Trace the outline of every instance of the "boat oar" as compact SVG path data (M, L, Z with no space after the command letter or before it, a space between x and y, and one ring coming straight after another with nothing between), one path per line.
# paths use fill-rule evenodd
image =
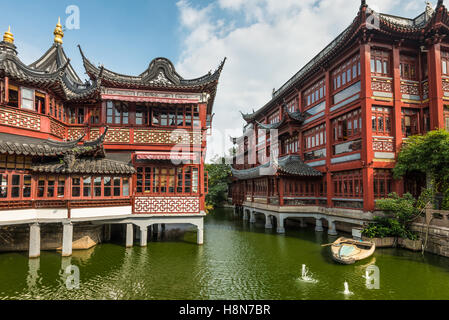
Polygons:
M329 246L333 245L335 243L329 243L327 244L323 244L321 245L322 247Z

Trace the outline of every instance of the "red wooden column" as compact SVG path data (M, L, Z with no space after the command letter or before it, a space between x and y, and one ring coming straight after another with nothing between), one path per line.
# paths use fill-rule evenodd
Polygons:
M430 130L434 130L440 128L444 128L444 110L442 96L443 98L442 80L441 59L440 46L439 42L431 45L427 56L428 58L428 65L429 95Z
M363 209L366 211L374 211L374 201L373 178L374 171L373 168L373 163L372 128L371 120L372 116L372 99L371 76L370 62L371 56L371 49L369 43L362 43L360 49L361 73L361 103L362 125L362 150L361 154L363 185Z
M333 203L332 198L334 197L334 193L332 181L332 174L330 169L331 167L331 159L333 150L332 149L332 131L330 115L330 108L332 104L331 94L332 90L332 81L329 69L325 73L326 98L325 118L326 120L326 174L325 178L327 183L327 207L333 207Z
M392 133L394 137L394 142L396 157L397 158L399 154L402 143L402 128L401 124L402 112L402 95L401 91L400 66L400 53L398 45L393 45L393 88L394 92L393 113L393 120ZM394 180L393 183L394 191L400 195L404 194L403 193L403 180Z
M199 180L200 196L200 210L204 210L205 208L205 204L204 181L205 177L204 162L203 153L207 152L206 151L206 146L205 131L203 131L203 128L206 128L207 112L207 105L204 103L198 105L199 109L199 113L201 126L200 134L202 135L201 140L202 141L200 146L194 146L197 147L201 147L201 153L199 169L199 176L200 182Z
M5 86L5 104L8 104L9 102L9 77L5 77L4 79L6 80L4 80Z
M277 177L278 186L279 198L279 206L283 206L284 204L284 182L281 177Z
M298 140L298 152L300 156L301 159L304 160L304 156L303 151L304 153L303 138L303 130L299 129ZM298 99L297 110L298 111L302 111L302 93L299 89L297 99Z

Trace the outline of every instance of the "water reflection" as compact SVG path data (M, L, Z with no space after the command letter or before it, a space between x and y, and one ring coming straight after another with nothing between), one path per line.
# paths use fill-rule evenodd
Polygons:
M34 294L31 294L35 291L39 277L38 273L40 266L40 258L36 258L32 259L28 259L28 274L26 283L27 283L29 293L32 295Z
M196 245L196 232L186 232L179 241L169 241L149 242L146 248L135 247L127 249L121 244L102 244L87 251L74 251L72 258L61 258L60 253L42 252L40 259L29 260L24 254L0 254L0 299L208 299L416 299L449 299L449 259L396 249L378 249L371 258L352 265L339 265L332 261L329 247L321 247L321 244L332 242L335 238L323 233L316 233L312 224L306 228L287 226L285 235L278 235L275 230L266 230L264 220L259 220L252 226L240 219L232 219L232 210L219 210L206 218L205 231L205 242L203 246ZM60 274L70 265L80 267L80 290L68 290ZM366 270L373 266L379 267L381 285L378 291L367 287ZM345 280L352 295L343 295ZM320 280L315 282L298 281L302 279Z

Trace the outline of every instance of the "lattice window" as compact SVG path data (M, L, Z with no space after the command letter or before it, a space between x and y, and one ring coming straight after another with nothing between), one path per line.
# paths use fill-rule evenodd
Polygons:
M144 195L155 194L198 194L199 177L198 174L199 171L197 167L188 166L182 167L147 166L137 166L136 185L136 193Z
M392 191L392 177L391 170L379 169L375 169L374 172L374 195L376 199L382 198L386 198Z
M448 74L449 76L449 52L447 51L441 51L441 55L442 69L442 74L447 76Z
M392 108L390 107L373 106L372 109L372 126L373 134L378 135L390 135L391 133L391 124L392 112Z
M345 171L334 173L332 177L332 181L334 186L334 196L344 198L363 198L363 189L362 170L352 170L350 171Z
M416 109L407 108L403 108L402 111L402 116L401 121L402 131L403 137L407 137L418 134L419 132L419 111Z
M389 51L374 49L372 50L371 51L371 72L373 75L380 76L391 76L391 70L390 65L391 55Z
M402 79L411 80L417 80L417 59L414 57L409 56L401 55L400 60L400 74Z
M332 78L333 86L334 90L338 90L342 88L346 87L356 82L360 77L361 70L360 69L360 55L355 55L344 62L332 72Z
M317 82L307 89L304 93L304 104L305 108L316 104L323 101L325 99L326 93L326 88L325 81L324 79Z
M359 137L361 133L362 123L361 113L361 109L357 109L337 118L332 120L332 125L334 142L350 140L354 139Z

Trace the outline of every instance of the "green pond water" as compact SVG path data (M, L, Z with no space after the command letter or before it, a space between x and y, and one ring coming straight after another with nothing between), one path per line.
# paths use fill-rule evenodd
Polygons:
M136 247L129 249L120 244L103 244L89 250L75 252L72 258L63 258L57 252L43 252L39 259L29 260L26 253L12 253L0 254L0 299L295 299L449 299L449 259L429 254L423 255L399 249L377 249L373 257L352 265L338 265L332 261L329 247L320 247L324 243L332 242L335 238L323 233L315 233L312 227L303 229L287 227L285 236L264 229L264 220L251 225L233 216L232 209L217 210L206 218L204 246L196 246L196 232L187 232L182 240L149 243L147 248ZM78 266L80 273L79 289L67 289L63 270L68 265ZM367 289L365 276L366 268L372 264L379 268L380 289ZM314 281L308 282L301 280L303 263ZM352 294L344 294L344 281Z

